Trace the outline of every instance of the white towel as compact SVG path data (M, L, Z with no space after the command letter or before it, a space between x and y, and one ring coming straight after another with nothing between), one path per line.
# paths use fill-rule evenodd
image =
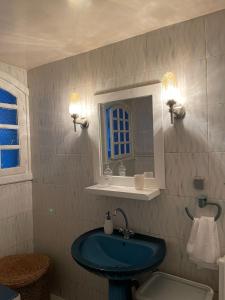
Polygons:
M195 218L193 224L189 240L187 246L187 253L189 254L189 258L200 268L214 269L218 269L217 261L220 256L220 247L218 233L217 225L213 217L202 217L200 218Z

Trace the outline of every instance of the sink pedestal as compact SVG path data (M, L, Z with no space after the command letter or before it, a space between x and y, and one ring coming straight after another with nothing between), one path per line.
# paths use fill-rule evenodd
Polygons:
M131 283L131 281L119 281L109 280L109 300L132 300Z

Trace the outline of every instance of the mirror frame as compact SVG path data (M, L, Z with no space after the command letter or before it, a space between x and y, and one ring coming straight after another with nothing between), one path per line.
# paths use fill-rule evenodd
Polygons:
M103 173L102 142L101 115L101 104L116 101L128 99L139 98L148 96L152 96L153 114L153 123L154 165L154 171L155 177L152 179L155 179L157 186L161 189L165 189L165 172L164 149L164 144L163 121L163 112L161 92L161 83L155 83L157 84L152 84L133 88L120 90L107 93L97 94L95 96L95 100L98 105L98 116L97 129L99 141L98 146L98 150L95 155L94 160L95 179L96 183L101 183L103 180ZM113 176L113 182L118 181L115 179L119 178L120 182L119 186L120 185L129 185L129 183L133 177L125 176ZM114 182L112 185L116 185Z

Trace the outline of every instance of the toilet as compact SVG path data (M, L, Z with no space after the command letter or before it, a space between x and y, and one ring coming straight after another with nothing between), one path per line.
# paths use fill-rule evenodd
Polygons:
M2 285L0 285L0 299L3 300L19 300L21 299L18 293L10 289L9 288Z
M213 290L209 286L188 280L180 277L165 273L159 272L155 272L148 281L143 284L137 291L135 296L137 300L182 300L212 300L214 295Z

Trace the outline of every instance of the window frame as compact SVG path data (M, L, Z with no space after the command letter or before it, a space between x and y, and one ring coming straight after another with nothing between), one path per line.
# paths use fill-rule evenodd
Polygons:
M15 79L11 76L3 72L0 72L0 88L8 92L17 98L17 103L15 104L0 103L0 108L10 108L17 109L17 113L18 125L0 124L0 128L14 129L18 129L18 133L19 145L0 145L0 149L19 149L20 161L20 165L17 167L2 169L0 169L0 184L6 184L16 182L31 180L32 178L30 162L30 141L29 118L28 96L29 94L28 89L21 83Z

